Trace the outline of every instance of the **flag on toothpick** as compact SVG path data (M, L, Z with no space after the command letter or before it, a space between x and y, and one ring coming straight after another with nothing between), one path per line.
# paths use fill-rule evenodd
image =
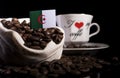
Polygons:
M56 11L54 10L41 10L37 11L30 11L30 20L31 28L47 28L56 26Z

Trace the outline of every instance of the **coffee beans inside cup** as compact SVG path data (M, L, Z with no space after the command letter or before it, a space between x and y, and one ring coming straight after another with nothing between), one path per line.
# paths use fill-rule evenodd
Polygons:
M25 42L25 43L24 45L30 48L42 50L40 49L44 49L51 40L55 42L57 44L59 44L63 38L63 33L57 28L44 28L34 29L30 28L30 21L29 23L25 22L27 21L25 20L20 23L18 19L16 18L12 18L12 19L11 21L3 20L5 19L1 20L1 22L3 25L3 26L7 28L15 31L18 32Z

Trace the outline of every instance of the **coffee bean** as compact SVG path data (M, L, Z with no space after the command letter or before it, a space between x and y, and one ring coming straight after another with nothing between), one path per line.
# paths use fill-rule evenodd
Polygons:
M37 49L43 49L39 46L30 46L30 48Z
M90 70L90 68L81 68L80 71L86 73L84 72L89 72Z
M50 74L49 73L48 78L58 78L60 76L57 74Z
M43 41L40 41L40 45L43 50L46 46L47 44L47 42Z
M42 74L47 75L49 72L47 68L48 67L41 67L41 69L39 70Z
M69 73L74 75L77 76L75 75L80 75L81 73L81 72L77 70L73 70Z
M102 67L102 65L97 63L92 64L95 65L93 66L99 69L103 68Z
M35 36L30 36L30 40L33 41L39 41L40 40L39 37Z
M41 62L41 66L43 66L48 67L50 63L51 62L45 61L42 63Z
M10 29L14 30L15 32L17 29L17 27L11 27Z
M1 22L4 26L6 22L6 20L1 20Z
M32 44L31 42L26 42L26 44L25 45L29 47L33 45Z
M12 18L12 22L15 23L19 23L18 19L16 18Z
M33 47L34 45L39 46L40 44L40 42L38 41L33 41L32 43Z

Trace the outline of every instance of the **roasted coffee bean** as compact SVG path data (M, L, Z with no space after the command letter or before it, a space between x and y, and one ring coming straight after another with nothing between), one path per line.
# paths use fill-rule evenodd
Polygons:
M49 73L48 78L58 78L60 76L57 74L50 74Z
M19 23L15 23L14 26L18 28L22 28L22 27Z
M17 27L11 27L10 29L14 30L15 32L17 29Z
M30 74L34 76L40 75L39 74L39 70L37 69L31 69Z
M56 45L57 44L62 40L63 36L62 36L58 34L57 36L56 34L56 38L52 41L55 41Z
M30 48L37 49L43 49L39 46L30 46Z
M1 22L4 26L6 22L6 20L1 20Z
M95 65L93 66L99 69L101 69L103 66L100 64L96 63L92 64Z
M48 32L52 34L56 31L55 30L54 28L50 28L49 30L48 28Z
M71 65L73 64L72 61L69 61L65 63L70 66Z
M25 45L29 47L33 45L32 44L31 42L26 42L26 44Z
M98 60L98 64L99 63L103 65L107 65L107 66L111 64L111 63L101 60ZM114 62L115 62L115 61L114 60Z
M27 34L23 34L23 36L22 37L25 42L28 41L30 41L30 37L33 35ZM21 34L22 34L22 33L21 32ZM28 40L28 38L29 38L29 39Z
M28 23L24 20L20 23L18 19L17 18L13 18L11 21L3 20L1 20L1 22L6 28L11 29L17 32L18 32L25 42L25 43L24 45L30 48L39 49L44 49L51 40L55 42L57 44L59 44L63 38L63 34L59 29L55 28L45 28L31 29L30 26L30 22Z
M90 70L90 68L81 68L80 71L86 73L84 72L89 72Z
M50 35L50 33L51 32L47 31L42 32L45 34L43 35Z
M39 46L40 44L41 43L37 41L33 41L32 43L33 47L34 45Z
M18 19L16 18L12 18L12 22L15 23L19 23Z
M26 20L24 20L21 22L21 26L24 26L22 27L26 26L30 27L30 22L27 23Z
M39 70L42 74L47 75L49 73L49 69L48 71L47 67L41 67L41 69Z
M6 21L5 20L1 21L4 26L9 29L12 27L12 23L10 21Z
M36 36L30 36L30 40L33 41L40 41L40 38Z
M70 72L71 70L70 66L65 64L62 65L63 69L67 72Z
M32 33L42 38L46 36L42 33Z
M22 27L27 31L31 30L30 29L30 28L31 27L27 26Z
M45 61L42 63L41 64L42 68L43 66L48 67L50 63L51 62Z
M48 43L52 40L48 38L43 40L46 42Z
M40 41L40 45L43 50L46 46L47 44L47 42L43 41Z
M78 70L73 70L69 73L72 74L76 76L76 75L80 75L82 73Z

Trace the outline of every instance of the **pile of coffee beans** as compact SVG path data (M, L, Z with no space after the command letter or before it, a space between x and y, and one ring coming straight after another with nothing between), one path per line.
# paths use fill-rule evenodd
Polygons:
M59 44L63 38L63 34L59 29L55 28L42 28L34 29L30 28L30 21L28 24L25 19L21 24L17 18L13 18L11 21L3 20L1 20L2 24L7 28L15 31L19 33L25 42L24 46L25 45L30 48L37 49L44 49L48 43L52 40L57 44Z
M88 56L69 56L63 55L61 59L59 60L54 60L50 62L46 61L35 64L22 66L16 66L4 65L0 64L0 77L5 78L23 78L21 77L26 78L86 78L84 77L96 78L98 78L94 76L97 76L98 72L99 72L103 69L105 69L105 67L109 67L111 64L111 63L94 57Z

